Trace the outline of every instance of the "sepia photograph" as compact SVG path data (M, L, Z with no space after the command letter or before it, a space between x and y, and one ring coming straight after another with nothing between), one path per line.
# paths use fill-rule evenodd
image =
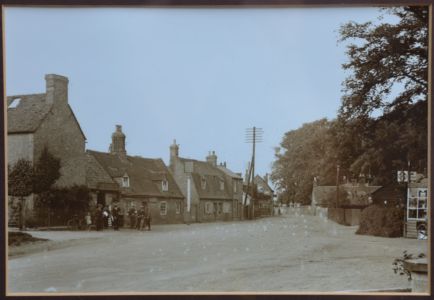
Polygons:
M242 294L334 294L415 296L430 294L430 154L429 115L430 97L431 9L428 5L408 6L165 6L2 6L3 28L5 161L6 291L7 296L73 295Z

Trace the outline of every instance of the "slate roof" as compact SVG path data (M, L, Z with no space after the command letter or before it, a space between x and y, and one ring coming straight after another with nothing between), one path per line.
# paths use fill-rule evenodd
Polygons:
M129 188L120 187L122 194L128 196L153 197L176 198L184 198L174 179L161 159L153 159L136 156L127 156L123 158L117 155L103 152L99 152L91 150L87 150L88 154L93 156L96 160L112 179L121 178L126 174L129 178ZM169 186L168 191L162 191L161 184L163 179L167 179Z
M8 133L14 134L15 133L31 133L35 132L54 106L46 101L46 93L41 94L17 95L7 97L7 105ZM78 126L81 133L86 140L86 138L74 113L69 104L68 107ZM19 98L20 99L19 104L14 108L8 108L12 101Z
M199 195L199 198L204 199L216 199L231 200L232 198L230 191L230 185L224 172L217 167L210 164L206 162L192 159L178 158L184 163L189 162L193 164L193 170L192 174L193 182ZM205 189L202 188L202 177L206 182ZM224 183L224 188L222 191L220 188L220 183L222 180Z

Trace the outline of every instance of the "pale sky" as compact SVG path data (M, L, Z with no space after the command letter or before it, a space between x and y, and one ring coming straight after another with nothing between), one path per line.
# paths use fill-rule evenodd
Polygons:
M5 15L6 95L41 93L45 91L44 74L52 73L69 77L69 101L87 138L87 149L107 152L116 123L121 124L127 137L127 154L163 159L168 164L169 146L175 137L180 146L180 156L203 160L210 150L216 151L218 162L226 161L229 168L236 172L244 172L251 157L251 145L244 143L245 128L256 126L264 130L263 143L257 145L256 171L261 175L271 171L275 147L279 145L285 132L324 117L331 119L336 116L342 94L341 83L346 76L341 67L346 60L344 45L337 43L339 26L349 21L362 22L375 19L380 13L376 8L126 8L28 8L6 7Z

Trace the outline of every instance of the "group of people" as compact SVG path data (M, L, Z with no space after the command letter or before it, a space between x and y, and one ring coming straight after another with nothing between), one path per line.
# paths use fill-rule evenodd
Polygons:
M97 231L100 231L104 229L109 227L109 224L111 224L114 230L119 230L120 221L120 217L121 211L116 202L113 206L110 210L108 207L103 207L103 204L98 204L94 214L94 220L95 226ZM89 212L86 217L86 223L89 231L92 225L92 220L91 215Z
M98 204L93 214L93 216L89 211L85 217L85 221L88 231L94 226L97 231L101 231L105 228L112 226L114 230L119 230L121 223L121 210L116 202L112 207L103 206L102 204ZM149 232L151 229L151 217L150 210L148 206L147 202L142 202L141 207L137 210L134 205L129 209L128 213L130 224L131 229L143 230L147 229Z
M150 210L147 203L146 202L142 202L141 207L137 210L133 203L132 205L128 212L128 214L130 222L130 228L133 229L141 230L145 230L146 227L149 232L151 229L151 217Z

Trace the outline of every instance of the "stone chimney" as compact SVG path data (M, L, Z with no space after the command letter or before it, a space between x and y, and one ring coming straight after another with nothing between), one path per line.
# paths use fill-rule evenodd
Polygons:
M52 74L45 75L46 85L46 101L52 104L68 104L68 78L60 75Z
M206 157L206 161L210 164L214 166L217 166L217 156L215 155L215 151L210 151L208 156Z
M170 145L170 160L169 165L172 166L174 165L175 159L179 157L179 146L180 145L176 144L176 139L174 139L172 145Z
M110 153L113 154L120 155L120 156L125 158L127 154L125 146L126 135L122 132L122 126L120 125L116 125L116 129L114 133L112 135L112 142L110 146Z

